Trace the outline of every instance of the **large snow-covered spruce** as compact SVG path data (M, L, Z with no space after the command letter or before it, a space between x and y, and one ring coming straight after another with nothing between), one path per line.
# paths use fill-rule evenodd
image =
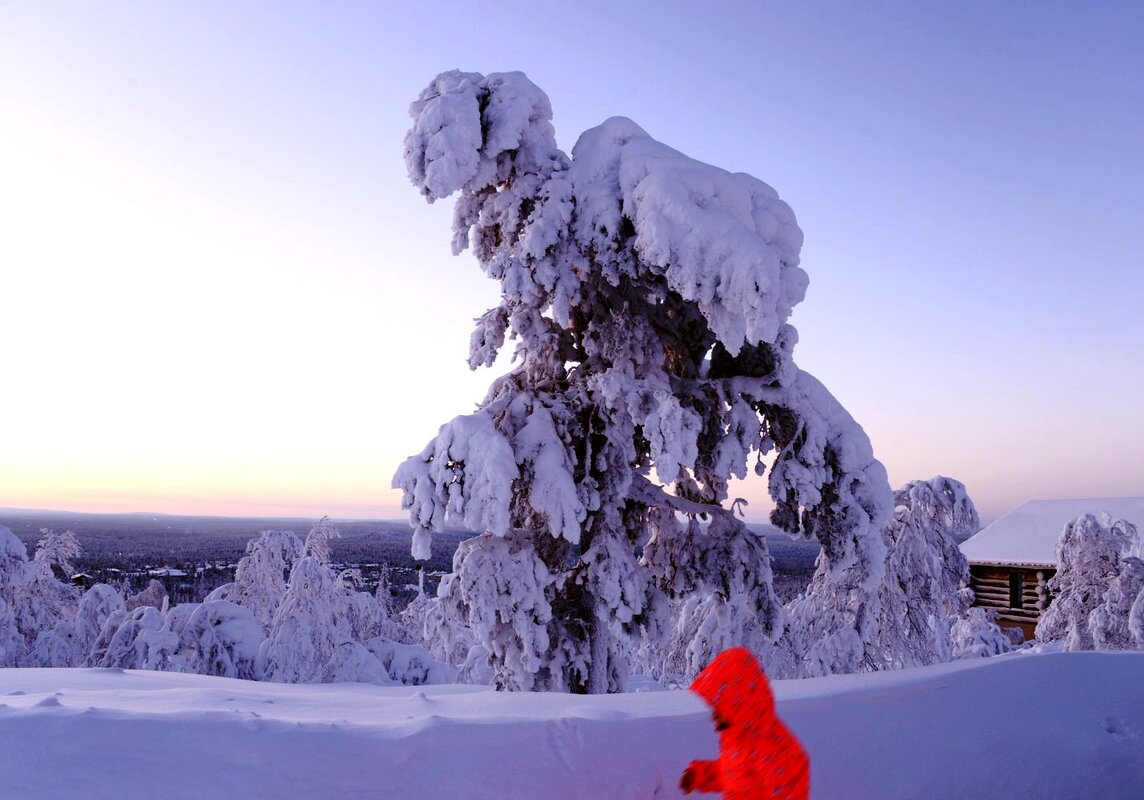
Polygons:
M484 569L528 571L531 596L499 623L476 626L506 685L534 686L521 674L544 675L543 686L593 692L622 690L627 672L625 636L662 628L654 618L677 584L707 595L728 584L729 576L696 571L702 552L737 549L716 540L752 537L751 560L726 566L754 574L733 579L750 590L759 643L781 642L793 664L811 656L814 672L853 671L872 659L885 550L881 532L893 509L886 475L862 430L819 382L796 366L791 355L798 335L786 321L808 286L798 258L803 236L789 207L762 181L695 161L656 141L629 119L613 118L583 134L569 157L556 146L548 97L521 73L481 74L454 72L439 74L410 108L414 123L404 143L409 177L429 202L456 194L453 252L471 248L484 271L501 285L501 302L478 319L471 343L470 366L490 365L509 337L515 341L515 367L493 384L477 412L449 421L421 453L407 460L394 476L414 526L414 556L427 557L430 537L448 518L497 538L514 533L515 544L482 554ZM728 507L728 482L773 453L768 489L778 504L775 524L819 539L824 549L811 589L786 617L771 587L765 541L746 530ZM703 529L648 520L656 512L719 522ZM474 602L493 602L475 578L464 578ZM497 603L467 612L476 620L506 613ZM727 613L721 602L702 605L703 610ZM694 550L674 561L661 553Z

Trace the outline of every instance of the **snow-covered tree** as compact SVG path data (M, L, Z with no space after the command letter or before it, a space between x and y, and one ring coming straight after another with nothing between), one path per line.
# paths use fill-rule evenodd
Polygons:
M950 633L950 654L952 659L960 659L988 657L1011 651L1013 647L1012 639L996 624L996 611L973 606L953 622Z
M405 143L409 177L430 202L456 193L453 250L471 248L486 273L501 284L501 302L479 319L471 343L470 366L491 365L509 335L515 340L516 367L494 383L476 412L447 422L424 450L404 463L393 479L412 515L414 556L427 558L431 533L451 518L489 536L474 554L492 574L528 573L527 611L507 608L470 569L460 589L505 685L601 692L623 688L630 649L620 638L650 624L660 589L635 554L654 535L653 549L679 549L665 540L690 528L665 525L649 531L649 512L656 510L721 521L706 535L744 540L741 523L729 510L729 481L773 453L768 487L778 506L772 521L784 530L817 538L824 550L809 590L790 610L789 627L770 585L764 541L756 543L761 556L733 569L750 569L762 641L783 637L792 658L816 673L876 667L879 597L885 552L882 531L892 512L890 487L864 433L823 386L793 363L797 332L785 322L806 291L807 275L798 265L802 236L789 207L764 182L697 162L657 142L630 120L615 117L583 134L569 157L556 146L548 98L521 73L483 75L450 71L436 77L411 108L414 121ZM705 579L717 585L730 579L714 573Z
M941 663L951 659L951 627L959 616L963 616L972 604L968 563L957 544L980 529L978 513L963 484L950 478L939 476L927 481L914 481L895 491L895 514L886 529L888 549L885 574L881 588L880 643L887 666L895 668Z
M73 531L57 532L46 528L41 530L42 537L38 542L32 564L50 577L55 577L53 569L58 569L62 578L69 580L75 571L74 562L82 553L82 547Z
M1118 574L1111 582L1101 603L1090 613L1089 626L1095 650L1121 650L1144 649L1144 641L1138 643L1130 628L1131 611L1138 598L1144 597L1144 560L1134 556L1127 556L1120 561Z
M169 599L166 589L161 582L155 579L151 579L143 590L126 598L125 603L126 609L131 612L145 605L165 612L169 605Z
M112 636L97 666L130 669L147 669L163 671L180 671L180 663L175 658L179 642L179 635L169 630L163 612L151 605L143 604L128 613Z
M84 656L74 623L65 619L59 621L52 629L42 631L38 634L29 653L24 659L21 665L31 667L76 667L82 664Z
M234 581L226 591L216 591L208 599L228 600L247 608L262 625L264 632L268 632L275 613L287 589L287 579L295 562L303 554L303 543L292 531L268 530L262 532L258 538L248 543L245 556L238 562Z
M106 584L95 584L81 596L76 618L76 635L85 658L89 656L104 626L111 617L117 613L125 616L126 608L123 598L115 589Z
M749 530L729 513L716 514L708 524L701 524L694 514L684 525L671 509L653 508L649 512L652 534L640 563L647 568L653 591L649 592L649 606L665 609L648 615L642 658L652 674L669 684L686 686L721 651L737 644L768 655L767 666L772 675L783 676L791 669L789 654L778 655L773 647L775 630L782 627L781 610L773 594L770 560L763 536Z
M327 565L331 562L331 551L330 540L340 537L340 532L332 523L326 515L309 531L303 549L303 554L315 558L320 564Z
M29 562L24 544L6 527L0 525L0 667L11 667L29 665L29 654L41 633L51 632L63 623L69 622L74 618L78 602L78 589L55 579L51 569L53 561L46 557L38 561ZM55 639L50 645L47 637L41 647L41 657L50 650L57 655L60 651L61 641ZM58 635L66 637L67 633L62 627ZM34 661L39 662L40 656L36 656Z
M85 662L86 666L101 666L121 626L127 620L129 612L124 608L114 609L105 620L89 651Z
M1136 648L1144 651L1144 589L1137 596L1130 609L1128 617L1128 629Z
M1060 642L1066 650L1092 650L1095 646L1089 617L1105 602L1105 595L1119 574L1122 556L1138 543L1137 531L1134 525L1124 520L1098 519L1094 514L1084 514L1066 524L1056 547L1057 572L1047 583L1053 599L1036 626L1036 638L1043 643Z
M332 570L311 556L305 556L294 564L287 589L273 616L268 637L261 643L259 655L260 671L266 680L289 683L311 682L320 679L325 665L334 655L336 648L343 643L353 641L343 598L344 586Z

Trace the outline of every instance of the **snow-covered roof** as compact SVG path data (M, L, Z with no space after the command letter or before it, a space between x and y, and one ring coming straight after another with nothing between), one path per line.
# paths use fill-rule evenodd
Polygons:
M163 568L153 569L148 572L149 576L162 577L183 577L187 576L187 572L176 568L164 567Z
M1128 498L1091 498L1030 501L1018 507L986 527L959 546L969 563L1040 566L1056 567L1055 548L1065 525L1082 514L1089 513L1099 516L1103 513L1109 514L1114 520L1125 519L1144 531L1144 497Z

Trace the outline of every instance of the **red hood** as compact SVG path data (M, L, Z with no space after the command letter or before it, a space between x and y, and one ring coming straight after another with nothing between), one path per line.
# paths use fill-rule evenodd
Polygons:
M690 688L702 697L727 721L732 723L753 720L761 714L770 715L774 710L774 698L765 675L754 657L744 648L738 647L729 649L719 654L694 680Z

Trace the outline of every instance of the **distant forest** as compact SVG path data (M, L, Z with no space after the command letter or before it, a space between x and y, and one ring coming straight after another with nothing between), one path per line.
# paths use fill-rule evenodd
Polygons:
M102 582L124 581L137 592L152 576L151 571L166 568L188 573L181 579L158 576L175 602L197 601L213 588L233 579L233 568L245 552L247 543L265 530L290 530L303 539L318 521L314 518L249 518L163 515L150 513L124 514L99 514L0 509L0 524L12 530L32 555L44 529L74 532L84 551L75 563L77 571ZM423 566L430 579L426 589L435 590L437 574L450 572L453 553L461 540L471 535L460 530L435 534L432 558L427 562L414 562L410 552L411 532L407 523L399 521L355 520L331 520L342 535L331 541L332 562L339 567L361 569L365 589L375 586L381 565L389 566L396 594L410 596L412 591L401 592L403 586L416 585L418 569Z
M199 601L210 590L233 579L234 564L244 555L247 543L265 530L290 530L303 539L317 522L316 518L257 518L165 515L152 513L104 514L0 509L0 524L7 527L22 540L31 556L44 529L74 532L84 551L75 564L77 570L101 582L125 582L131 591L141 590L152 577L151 571L166 568L188 573L186 577L158 576L174 602ZM331 541L332 563L338 567L361 570L364 590L376 586L381 565L389 566L395 598L399 601L411 599L419 568L425 567L427 591L434 592L440 575L451 571L452 557L460 541L474 534L459 529L434 534L432 557L428 562L414 562L411 553L411 530L405 521L353 520L331 519L341 536ZM766 535L773 560L776 591L784 601L798 594L808 584L819 548L816 542L797 541L767 525L749 526Z

